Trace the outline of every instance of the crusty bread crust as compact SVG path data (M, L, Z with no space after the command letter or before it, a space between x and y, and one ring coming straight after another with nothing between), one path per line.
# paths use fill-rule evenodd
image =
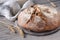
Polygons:
M19 14L18 19L18 24L24 28L28 30L30 30L36 32L41 32L53 30L57 28L58 26L59 28L59 17L56 9L54 8L43 5L35 4L37 5L34 5L25 9Z

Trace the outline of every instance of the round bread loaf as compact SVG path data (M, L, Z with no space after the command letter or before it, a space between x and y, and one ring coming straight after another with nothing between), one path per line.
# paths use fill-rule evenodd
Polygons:
M25 9L19 14L18 19L18 25L19 25L28 30L36 32L41 32L50 31L55 29L59 27L59 18L57 10L55 8L43 5L35 4L37 5L34 5Z

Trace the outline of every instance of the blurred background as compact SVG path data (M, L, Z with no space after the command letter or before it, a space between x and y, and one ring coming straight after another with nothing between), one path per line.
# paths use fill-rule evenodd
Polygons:
M45 36L38 36L26 35L26 38L22 38L17 32L17 34L10 32L10 31L6 26L5 24L0 23L0 40L60 40L60 31L57 32L53 34ZM35 3L43 4L46 5L51 6L51 4L46 0L32 0L36 2ZM57 8L58 13L60 13L60 0L49 0L52 2L56 4L57 5L56 10ZM27 0L17 0L20 5L22 6ZM0 17L0 22L2 20L6 22L7 23L9 23L4 17ZM0 3L7 1L8 0L0 0ZM11 24L12 23L10 23L10 24Z

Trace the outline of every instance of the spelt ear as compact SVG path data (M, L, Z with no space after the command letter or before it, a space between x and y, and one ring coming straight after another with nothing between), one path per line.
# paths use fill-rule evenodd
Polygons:
M24 9L34 4L31 0L26 1L23 5L22 8L23 9Z

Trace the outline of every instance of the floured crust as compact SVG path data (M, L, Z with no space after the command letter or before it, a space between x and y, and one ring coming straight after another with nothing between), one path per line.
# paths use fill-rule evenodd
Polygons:
M29 7L24 10L19 14L18 19L18 24L24 28L35 32L40 32L49 31L57 28L58 26L59 28L59 17L56 9L54 8L43 5L42 5L36 4L38 5L35 5L31 7Z

